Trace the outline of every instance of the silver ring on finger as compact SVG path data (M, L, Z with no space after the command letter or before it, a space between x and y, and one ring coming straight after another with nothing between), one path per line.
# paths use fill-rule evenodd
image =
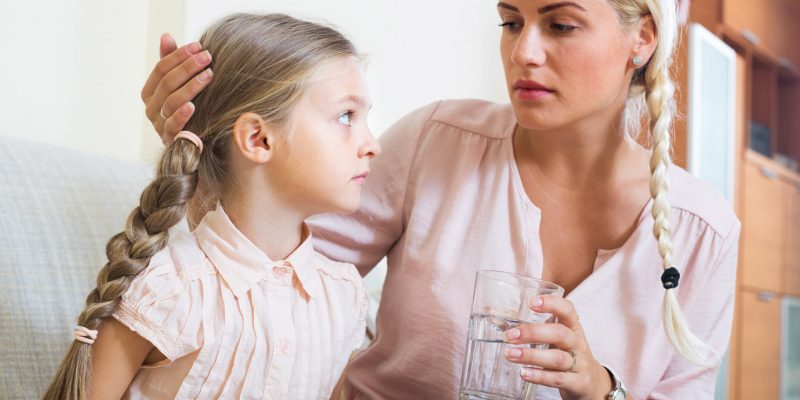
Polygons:
M569 350L568 352L571 357L571 365L564 371L567 372L572 372L572 371L576 364L577 360L577 356L574 350Z
M164 115L164 113L163 108L159 110L160 117L164 120L166 120L168 117Z

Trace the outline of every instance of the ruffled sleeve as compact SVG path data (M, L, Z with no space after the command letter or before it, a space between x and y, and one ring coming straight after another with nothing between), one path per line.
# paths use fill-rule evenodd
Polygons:
M202 299L200 290L201 278L214 270L209 270L205 258L194 243L194 238L186 233L170 241L170 245L152 257L149 265L132 282L129 288L123 295L118 308L113 317L150 342L168 359L173 361L199 349L202 344Z

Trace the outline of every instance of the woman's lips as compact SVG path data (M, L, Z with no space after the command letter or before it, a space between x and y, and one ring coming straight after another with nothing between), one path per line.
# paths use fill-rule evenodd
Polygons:
M538 100L551 95L554 91L544 85L532 80L517 80L514 84L514 93L517 98L521 100Z

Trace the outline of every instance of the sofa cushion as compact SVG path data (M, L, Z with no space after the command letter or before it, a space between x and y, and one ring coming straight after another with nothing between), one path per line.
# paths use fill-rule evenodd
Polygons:
M139 194L152 177L151 168L142 163L118 160L74 150L0 136L0 327L0 398L40 398L53 376L68 345L72 341L71 333L86 296L93 286L96 274L106 261L104 249L109 237L122 230L128 214L137 205Z

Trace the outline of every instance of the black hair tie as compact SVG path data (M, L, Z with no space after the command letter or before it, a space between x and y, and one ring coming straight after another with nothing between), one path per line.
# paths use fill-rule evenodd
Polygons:
M662 284L665 289L672 289L677 288L679 283L680 275L679 271L675 267L671 267L663 271L661 278Z

